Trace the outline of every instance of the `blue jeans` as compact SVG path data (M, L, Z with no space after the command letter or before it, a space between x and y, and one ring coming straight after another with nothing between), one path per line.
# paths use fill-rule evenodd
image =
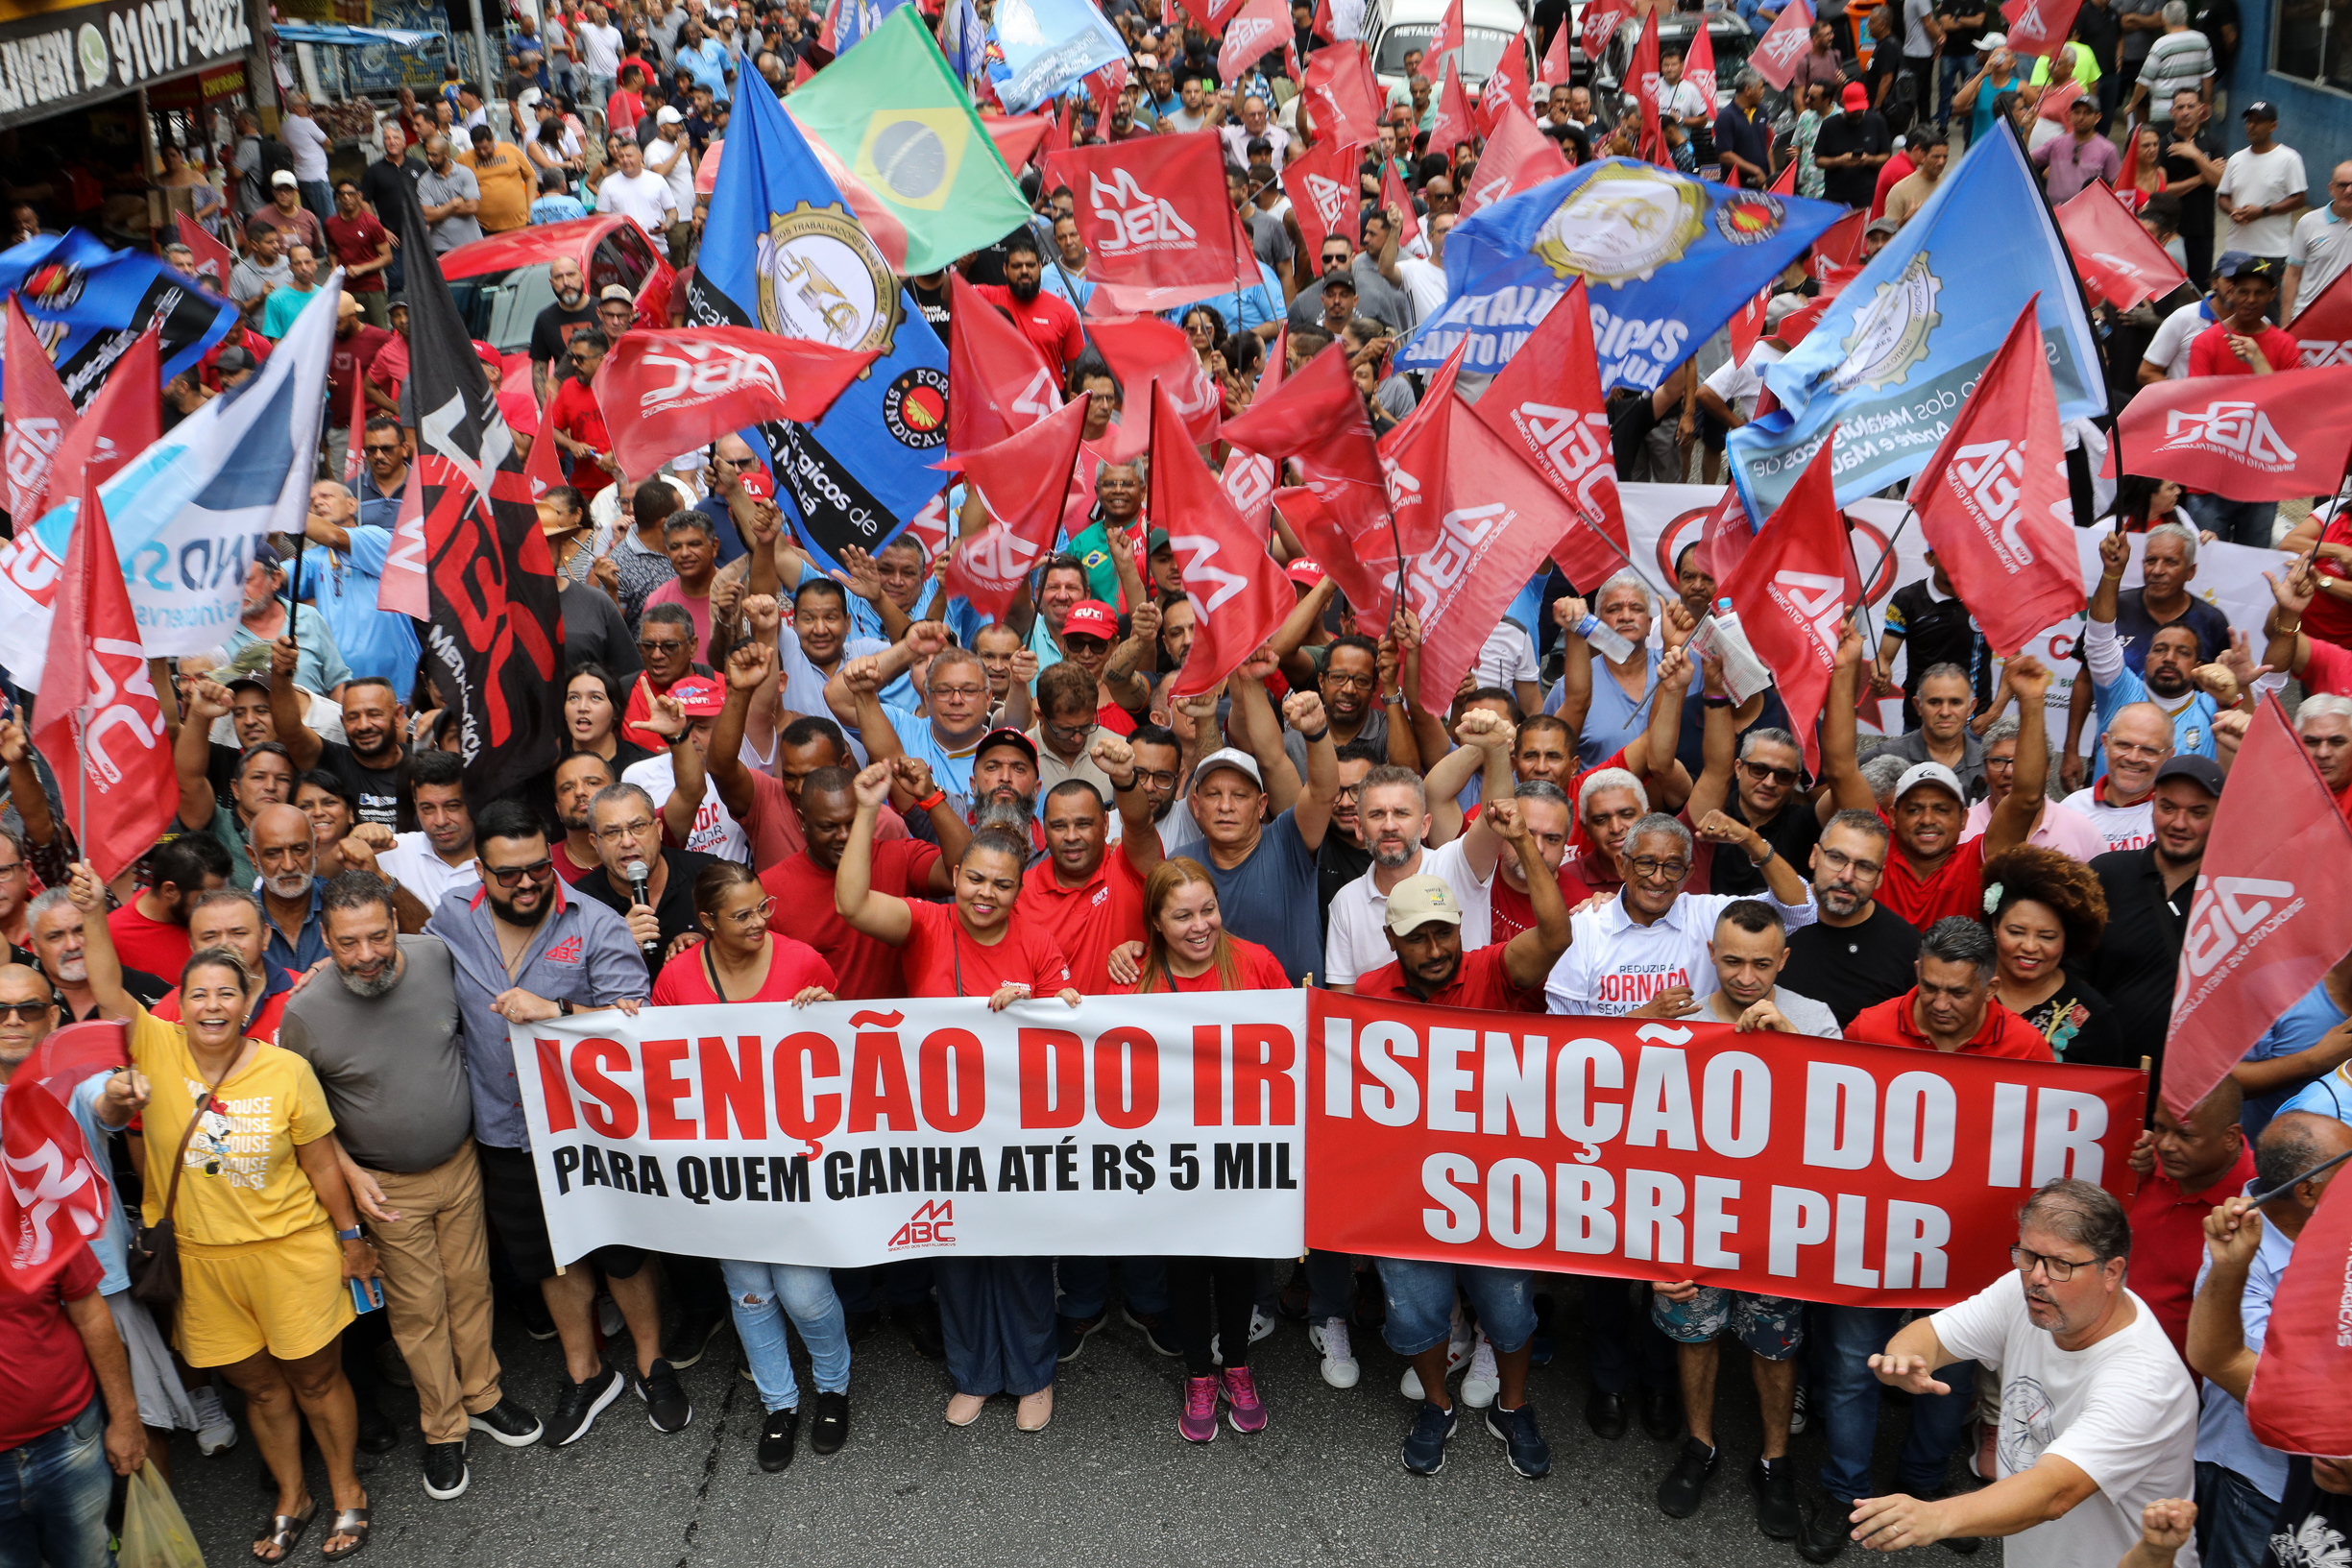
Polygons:
M1679 1379L1671 1343L1652 1320L1646 1305L1637 1310L1632 1302L1632 1283L1623 1279L1585 1276L1588 1375L1597 1391L1624 1395L1637 1380L1661 1390L1679 1390ZM1645 1281L1638 1286L1645 1301L1654 1294Z
M736 1329L765 1411L795 1410L800 1402L784 1320L788 1315L811 1355L812 1378L819 1392L846 1392L852 1357L843 1314L827 1268L735 1260L720 1261Z
M1973 74L1974 60L1946 57L1940 60L1936 98L1932 119L1940 126L1947 126L1950 122L1952 103L1959 84L1968 74Z
M2195 1529L2200 1556L2207 1568L2260 1568L2267 1559L2271 1522L2279 1502L2265 1495L2247 1478L2214 1461L2199 1460L2194 1463L2197 1514Z
M2211 495L2186 495L2181 501L2201 528L2212 531L2220 542L2267 549L2271 546L2278 504L2273 501L2237 501Z
M1826 1434L1829 1455L1820 1475L1822 1489L1842 1502L1875 1494L1870 1474L1882 1387L1867 1365L1869 1356L1881 1352L1903 1322L1901 1310L1812 1304L1808 1309L1813 1351L1810 1411ZM1899 1456L1900 1489L1913 1496L1929 1496L1944 1486L1951 1455L1958 1443L1974 1400L1975 1363L1964 1362L1939 1369L1935 1376L1950 1387L1949 1394L1914 1397L1910 1432Z
M322 226L336 215L331 184L327 181L301 181L297 187L303 205L318 217Z
M0 1568L111 1568L113 1561L106 1517L113 1480L103 1443L105 1417L102 1402L95 1396L74 1419L27 1443L0 1453Z
M1457 1285L1466 1292L1489 1339L1498 1352L1511 1353L1527 1344L1534 1335L1533 1276L1528 1270L1382 1258L1378 1266L1388 1308L1382 1337L1391 1349L1407 1359L1447 1342Z
M1111 1266L1117 1262L1127 1308L1141 1316L1166 1312L1170 1304L1166 1260L1159 1257L1131 1257L1117 1259L1095 1257L1065 1257L1055 1260L1055 1271L1060 1294L1055 1310L1063 1316L1081 1319L1096 1317L1103 1312L1108 1301Z
M947 1365L958 1392L984 1397L1002 1392L1021 1397L1051 1386L1058 1355L1052 1258L983 1257L964 1258L938 1257L934 1260Z

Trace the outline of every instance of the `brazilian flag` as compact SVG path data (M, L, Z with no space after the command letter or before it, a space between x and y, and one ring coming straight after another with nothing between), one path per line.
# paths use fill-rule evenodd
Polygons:
M803 131L831 154L834 172L864 226L902 276L934 273L963 254L989 246L1028 220L1028 205L913 6L903 6L786 100L787 110Z

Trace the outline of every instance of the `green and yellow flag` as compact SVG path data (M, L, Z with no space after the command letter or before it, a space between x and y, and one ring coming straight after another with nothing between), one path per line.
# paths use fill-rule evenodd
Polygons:
M784 101L788 114L819 148L844 195L872 237L902 275L927 275L998 240L1029 219L1029 206L913 6L901 6L857 44Z

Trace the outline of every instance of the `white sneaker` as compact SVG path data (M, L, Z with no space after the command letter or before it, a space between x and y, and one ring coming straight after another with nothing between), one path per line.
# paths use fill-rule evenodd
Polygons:
M1308 1335L1311 1345L1321 1354L1320 1370L1325 1382L1335 1388L1350 1388L1357 1386L1362 1368L1352 1354L1348 1326L1345 1318L1334 1316L1310 1325Z
M216 1390L209 1385L186 1391L198 1419L196 1438L201 1453L209 1458L234 1446L238 1439L237 1429L221 1405Z
M1460 1387L1460 1395L1464 1403L1473 1409L1484 1409L1493 1402L1499 1391L1499 1381L1493 1349L1482 1331L1477 1337L1472 1357Z
M1271 1337L1277 1325L1277 1320L1264 1312L1261 1308L1253 1306L1249 1339L1251 1344L1257 1343Z

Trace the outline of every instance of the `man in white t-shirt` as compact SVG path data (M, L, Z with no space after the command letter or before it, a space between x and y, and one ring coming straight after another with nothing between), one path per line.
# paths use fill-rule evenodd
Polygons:
M2173 754L2175 730L2171 719L2157 705L2142 702L2120 708L2099 740L2108 767L2091 785L2073 793L2063 803L2066 808L2089 820L2102 835L2109 851L2137 849L2154 841L2153 793L2161 767Z
M2211 290L2206 296L2174 309L2161 322L2145 353L2137 374L2140 385L2148 385L2164 379L2182 379L2188 375L2191 350L2195 338L2210 326L2231 315L2234 307L2229 296L2231 285L2224 272L2244 253L2227 253L2217 258Z
M1367 772L1358 791L1359 832L1373 860L1370 869L1337 890L1329 905L1325 948L1325 981L1331 989L1351 992L1358 977L1395 960L1385 922L1390 892L1401 881L1418 874L1439 877L1452 892L1461 912L1461 943L1465 953L1485 947L1491 938L1491 888L1504 843L1481 818L1470 822L1461 836L1443 846L1423 849L1430 819L1424 781L1410 768L1383 764ZM1483 709L1465 714L1459 730L1465 744L1477 745L1485 752L1485 788L1498 798L1508 798L1515 786L1510 760L1515 730L1508 721Z
M1483 644L1473 665L1476 686L1513 691L1523 713L1534 713L1540 709L1542 697L1540 673L1534 644L1527 631L1515 621L1506 617L1499 620Z
M2342 162L2330 171L2330 205L2305 214L2294 226L2285 277L2277 309L2282 322L2291 322L2296 310L2313 301L2352 263L2352 162Z
M2091 1181L2060 1178L2037 1190L2021 1214L2014 1269L1971 1298L1906 1325L1869 1364L1881 1382L1919 1395L1948 1392L1933 1371L1963 1360L2000 1367L2001 1395L1996 1480L1982 1489L1928 1501L1901 1494L1856 1500L1852 1539L1879 1551L1986 1536L2005 1537L2006 1568L2081 1568L2117 1563L2139 1542L2142 1508L2149 1502L2191 1495L2197 1405L2190 1378L2150 1310L2124 1284L2132 1239L2122 1205ZM2193 1544L2176 1558L2179 1568L2197 1568Z
M291 154L297 184L303 204L323 224L335 215L327 164L329 136L316 122L307 97L296 91L286 97L287 113L280 122L279 136Z
M2276 107L2265 99L2248 104L2242 116L2249 144L2229 156L2216 192L2217 207L2231 223L2220 238L2224 248L2284 262L2290 252L2295 217L2308 205L2308 182L2301 154L2274 140L2278 116Z
M633 219L666 259L668 254L667 230L680 209L668 180L644 168L643 151L632 139L620 141L618 171L608 173L598 191L597 211L603 214L617 214Z
M617 86L622 42L620 31L609 23L606 11L601 4L591 4L586 11L587 19L576 28L580 62L588 81L588 101L599 110Z
M1620 893L1605 905L1574 914L1570 949L1556 964L1547 984L1548 1011L1566 1014L1678 1018L1698 1012L1718 984L1709 945L1731 896L1683 893L1693 867L1694 846L1691 831L1675 818L1654 812L1636 821L1623 842L1622 860L1627 880ZM1720 854L1725 846L1738 845L1760 870L1768 886L1765 901L1791 929L1808 926L1818 917L1810 885L1756 830L1718 810L1703 818L1698 830Z
M684 117L675 108L666 105L656 113L657 138L645 149L644 160L651 165L670 164L667 176L674 202L673 221L691 220L695 201L694 181L695 167L691 149L685 146L687 134L684 129ZM672 154L684 153L671 161Z

